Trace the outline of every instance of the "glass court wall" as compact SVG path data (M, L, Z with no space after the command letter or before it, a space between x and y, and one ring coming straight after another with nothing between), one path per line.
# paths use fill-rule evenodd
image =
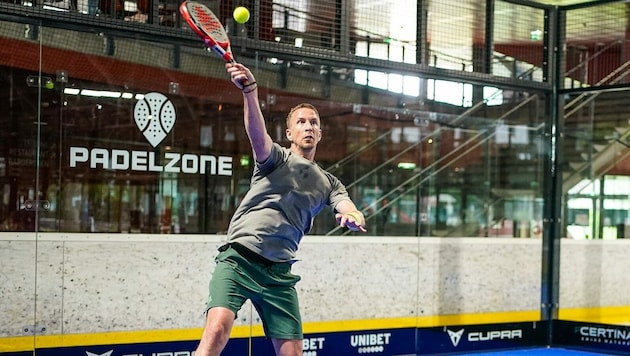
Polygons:
M395 31L379 27L370 12L351 2L336 10L333 4L309 4L297 9L281 3L255 3L260 14L252 24L235 27L223 1L218 8L232 34L237 57L264 75L263 106L273 138L282 143L285 111L299 99L320 104L326 132L331 133L318 151L318 163L345 180L370 220L386 222L373 234L413 236L489 236L509 234L526 237L541 228L542 134L546 101L538 90L547 87L541 65L545 58L541 40L531 40L525 31L516 39L532 41L532 64L490 51L491 45L478 36L501 39L504 30L482 28L468 36L450 36L437 26L427 34L424 21L409 21L409 27ZM85 29L65 17L76 14L71 9L57 14L74 29L41 28L41 24L7 23L5 53L8 106L5 169L5 177L20 176L22 169L40 168L40 185L21 179L6 184L3 214L4 231L40 231L90 232L207 233L223 232L240 195L247 187L252 163L241 121L241 98L229 87L222 63L202 52L186 27L158 16L151 25L141 9L108 15L100 12ZM168 93L171 124L152 137L139 120L137 102L150 92ZM543 11L499 2L495 12L529 10L538 20L537 28L544 28ZM333 11L355 14L334 25L319 17L309 18L306 14ZM420 4L410 3L386 11L392 19L410 9L408 17L427 10ZM153 32L166 41L136 40L115 31L131 34ZM315 224L315 234L327 234L335 227L326 216ZM24 204L43 200L47 204L35 220ZM485 13L472 6L460 11L470 21ZM493 74L515 87L503 87L489 80ZM433 39L429 44L418 45L419 35ZM349 63L342 67L332 59L345 58ZM133 166L133 156L147 162ZM47 4L42 13L55 17ZM453 80L434 71L463 78ZM506 220L512 227L500 232ZM437 4L430 13L444 11ZM465 24L467 32L476 28L471 24ZM260 38L271 31L274 38ZM22 104L40 101L42 106ZM31 121L17 119L27 114Z
M628 194L625 164L627 119L618 108L625 98L623 89L626 82L624 31L616 26L623 2L556 12L550 4L514 2L381 2L355 1L247 1L253 15L247 25L235 25L230 16L236 1L209 2L227 26L237 60L254 70L259 85L262 109L272 138L285 146L284 120L292 105L310 101L320 110L324 138L317 152L317 163L340 178L368 219L370 237L410 241L408 250L419 256L426 248L422 242L451 237L470 239L536 239L523 250L539 263L544 240L620 239L625 236ZM199 300L193 297L206 294L205 284L194 293L178 292L171 297L185 302L164 325L152 318L149 308L130 323L104 313L82 318L90 327L64 319L64 305L81 305L81 296L49 281L73 271L73 252L98 262L105 258L103 251L156 256L176 251L171 241L210 241L226 232L230 217L248 187L254 160L242 124L242 96L228 80L222 60L204 50L176 13L176 2L0 2L1 136L0 179L3 183L1 213L4 253L25 258L24 270L7 263L6 274L25 276L21 288L14 284L20 303L2 306L5 313L23 313L3 331L2 336L36 340L43 333L62 335L199 326ZM454 300L435 302L428 313L413 305L410 309L344 319L391 318L452 315L501 312L526 312L501 321L539 320L540 289L516 302L469 309ZM476 297L463 290L478 287L476 278L457 277L458 286L448 287L446 269L437 289L454 299ZM603 298L586 293L586 298L570 301L566 317L581 322ZM105 265L77 275L111 291L113 297L126 294L126 283L100 282L96 276L109 274L112 268ZM422 298L422 267L401 265L408 272L401 281L410 299ZM330 211L317 216L310 235L335 236L350 234L337 227ZM596 264L602 255L581 254L584 260L574 259L579 250L566 257L569 269ZM605 269L578 282L620 283L624 276L611 277ZM612 23L594 39L577 25L580 17L585 25ZM567 51L557 58L549 49L557 34L567 42ZM602 303L624 312L623 295L611 294ZM561 223L557 233L545 223L555 214L549 202L555 202ZM236 324L259 324L254 312L246 310ZM335 320L339 317L317 310L306 321ZM173 269L188 277L194 265L182 260ZM444 260L464 254L455 247L436 254ZM577 295L561 285L551 300ZM355 298L373 295L365 284L355 288ZM358 256L355 265L374 264L373 257ZM49 257L60 264L59 271L46 269ZM84 251L79 248L93 238L98 243ZM129 240L139 245L119 247L120 240ZM97 299L101 289L82 292ZM564 172L561 180L550 173L557 168ZM177 280L163 283L167 289L176 287ZM205 255L204 268L210 268L212 259ZM510 269L509 263L497 261L501 269ZM538 278L540 265L531 266ZM577 275L561 274L569 281ZM53 306L44 314L42 305Z
M627 113L620 104L629 98L628 83L628 65L627 2L615 2L591 7L578 4L568 8L564 14L566 49L562 54L565 75L560 85L560 115L562 119L564 162L562 185L563 211L562 235L568 241L589 240L591 250L583 256L573 244L565 244L561 255L563 268L560 273L560 299L566 307L560 309L560 319L584 322L598 322L607 324L628 325L627 301L620 295L605 292L609 286L624 285L625 277L619 271L625 270L625 241L628 223L628 179L626 158L628 153L627 131L629 123ZM569 291L570 285L582 285L578 295ZM593 273L582 273L580 277L575 274L576 269L584 271L593 270ZM605 342L619 343L613 338L604 338Z

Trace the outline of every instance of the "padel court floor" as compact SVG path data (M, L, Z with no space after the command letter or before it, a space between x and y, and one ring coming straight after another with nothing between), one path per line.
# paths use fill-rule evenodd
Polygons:
M591 356L612 355L610 354L594 352L574 350L561 348L543 348L534 348L498 351L457 354L457 356L531 356L568 356L572 355L579 356Z

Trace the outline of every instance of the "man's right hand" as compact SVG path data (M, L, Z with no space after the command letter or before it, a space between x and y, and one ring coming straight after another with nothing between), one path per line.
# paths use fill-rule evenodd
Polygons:
M243 90L248 87L256 84L255 78L249 69L243 65L239 63L226 63L226 71L230 74L232 83L233 82L239 90Z

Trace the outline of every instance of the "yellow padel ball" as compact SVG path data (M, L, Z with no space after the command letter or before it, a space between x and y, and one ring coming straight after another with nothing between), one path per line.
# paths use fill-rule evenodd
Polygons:
M233 15L234 19L237 23L242 24L246 23L250 18L250 13L249 11L246 7L240 6L234 9Z

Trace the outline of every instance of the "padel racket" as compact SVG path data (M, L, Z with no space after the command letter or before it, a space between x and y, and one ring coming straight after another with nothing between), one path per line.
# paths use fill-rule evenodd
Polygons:
M179 10L183 18L195 33L201 37L207 47L211 49L229 63L233 63L234 59L232 53L228 36L222 24L213 12L205 5L196 1L185 1L180 5Z

